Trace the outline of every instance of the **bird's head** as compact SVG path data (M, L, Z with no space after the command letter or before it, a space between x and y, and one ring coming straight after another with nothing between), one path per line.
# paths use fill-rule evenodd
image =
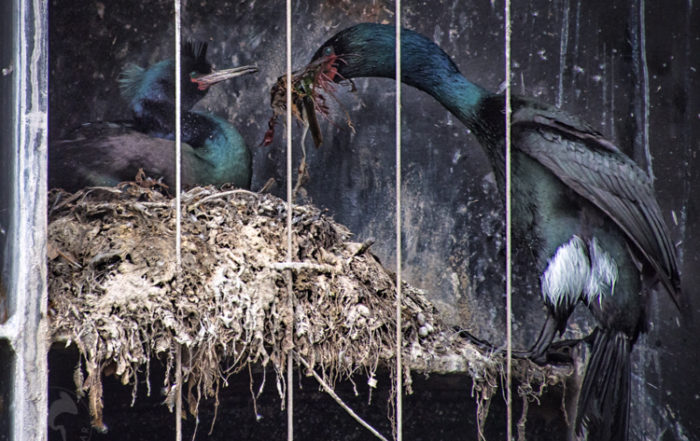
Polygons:
M308 124L312 130L318 130L315 118L316 112L326 116L329 110L326 104L326 96L334 97L333 90L336 83L358 77L374 77L395 78L396 26L371 23L361 23L338 32L324 43L315 53L309 64L292 75L292 91L294 108L293 113ZM447 80L459 72L456 66L449 56L433 42L422 35L407 29L401 29L402 71L402 82L438 96L440 92L436 86L448 84ZM274 112L263 145L270 144L274 135L274 123L276 116L285 113L287 82L285 76L281 76L271 92L271 102ZM321 140L320 133L315 133L314 140Z
M193 84L197 90L192 89L192 93L206 94L209 87L222 81L250 73L258 72L257 66L244 66L220 70L214 70L211 63L206 58L206 54L208 46L206 42L186 42L182 52L181 67L182 87L192 88Z
M154 106L155 102L158 106L173 107L175 99L175 77L174 60L170 59L153 64L146 69L133 65L127 67L122 73L119 80L122 96L129 101L137 117L148 110L144 106ZM181 81L182 105L183 109L189 109L205 96L211 86L225 80L258 71L255 66L244 66L221 70L215 70L207 59L207 43L189 42L183 44L181 55Z
M336 82L357 77L376 77L395 78L395 61L396 29L394 25L388 25L372 23L361 23L345 29L337 33L329 39L317 50L312 59L311 64L328 63L324 72ZM402 82L422 89L437 76L458 73L457 67L447 54L431 40L416 32L401 28Z
M208 46L207 42L188 41L183 44L181 55L181 77L183 80L183 86L191 87L192 85L196 85L198 90L205 91L209 88L203 84L201 88L196 79L201 76L205 76L213 72L213 64L206 59Z
M394 52L394 35L388 32L389 26L366 23L357 25L339 32L323 44L316 52L309 64L302 69L292 73L292 86L293 106L292 113L310 127L316 147L320 146L322 138L316 117L317 112L327 117L329 110L326 104L326 95L335 98L334 91L335 84L355 77L370 76L392 76L394 71ZM271 90L271 103L273 114L262 144L267 145L272 142L277 116L285 113L287 83L286 76L282 74Z
M395 28L391 26L371 23L363 23L345 29L337 33L326 41L313 55L310 65L328 63L325 73L334 81L339 82L346 79L369 76L390 77L394 76L395 64Z

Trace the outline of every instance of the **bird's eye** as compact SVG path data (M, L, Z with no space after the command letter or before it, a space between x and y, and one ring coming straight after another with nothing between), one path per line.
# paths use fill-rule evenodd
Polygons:
M329 56L333 54L333 48L331 46L327 46L324 50L324 56Z

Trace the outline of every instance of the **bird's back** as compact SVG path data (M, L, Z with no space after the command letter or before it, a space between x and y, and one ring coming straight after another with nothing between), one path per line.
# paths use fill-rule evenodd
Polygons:
M540 219L556 224L557 210L564 219L573 206L582 207L603 221L612 222L629 242L635 251L657 275L672 296L677 305L681 303L679 271L669 230L664 221L650 179L638 165L584 121L559 109L530 100L515 97L513 101L512 131L514 167L514 203L524 215L526 224L534 209L539 210ZM504 107L504 96L493 96L482 104L482 112L493 125L486 128L487 136L475 131L482 143L490 143L493 150L503 149L504 124L495 115L501 114ZM533 189L540 189L543 194L538 197ZM569 200L572 206L566 206ZM518 166L521 170L518 177Z
M49 150L49 187L73 191L89 186L113 186L125 181L133 181L141 168L148 176L160 180L172 190L175 185L175 144L172 140L153 137L134 129L133 125L101 122L86 124L75 130L65 139L51 143ZM231 184L243 188L249 188L251 177L251 155L239 133L226 120L210 115L189 112L185 114L193 117L193 125L199 132L193 133L196 146L182 143L182 157L181 180L183 189L195 186Z
M162 177L167 186L172 184L174 175L171 165L174 164L174 145L172 141L150 137L125 125L109 123L92 123L83 126L79 129L72 132L69 138L50 143L49 152L49 188L61 188L67 191L74 191L89 186L113 186L125 181L133 181L140 169L144 169L147 175Z

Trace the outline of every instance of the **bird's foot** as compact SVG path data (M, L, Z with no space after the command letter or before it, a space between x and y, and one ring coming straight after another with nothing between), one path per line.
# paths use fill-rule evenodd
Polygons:
M590 343L591 335L578 339L569 339L552 342L546 350L542 351L536 351L532 350L524 352L518 353L519 358L527 358L539 365L551 365L572 364L574 359L573 354L574 348L582 342Z
M527 350L513 350L511 353L513 358L518 359L528 359L539 365L556 364L570 364L573 362L572 349L582 341L587 341L588 337L582 339L571 339L554 342L544 351L537 351L533 349ZM454 327L459 336L466 339L476 346L494 353L502 353L507 351L505 345L497 346L485 340L475 336L468 331L458 327Z

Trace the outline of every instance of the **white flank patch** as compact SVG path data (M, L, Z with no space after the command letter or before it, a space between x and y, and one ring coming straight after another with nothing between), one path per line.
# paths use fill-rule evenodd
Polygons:
M586 243L579 237L574 235L569 242L559 247L547 267L542 277L542 293L544 302L556 309L573 307L579 299L588 282L590 270L590 263L586 251Z
M608 294L612 296L614 292L615 285L618 278L618 265L612 256L602 249L598 240L594 237L589 243L589 249L591 264L591 269L589 278L584 291L587 302L590 303L597 300L600 306L602 296Z

